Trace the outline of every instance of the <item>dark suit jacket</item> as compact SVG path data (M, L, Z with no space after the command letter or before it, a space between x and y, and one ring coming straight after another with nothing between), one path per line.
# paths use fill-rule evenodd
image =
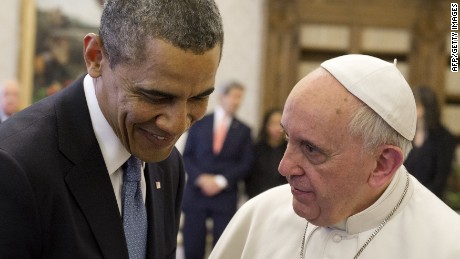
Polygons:
M128 259L128 255L121 218L111 182L97 141L92 126L83 88L83 77L63 91L39 102L24 110L0 125L0 258L99 258ZM147 185L146 202L148 217L148 258L175 258L175 254L182 196L185 176L180 155L175 149L170 157L159 163L146 164L145 173ZM161 181L161 189L155 189L155 181Z
M184 211L191 207L196 208L209 208L223 212L232 213L236 210L237 196L237 183L245 178L249 171L252 161L253 154L252 149L251 131L250 128L237 119L233 119L226 136L221 152L216 156L213 152L213 126L214 114L209 114L200 121L197 122L190 128L183 154L185 167L188 175L184 198ZM203 195L200 188L195 185L196 180L202 173L210 173L223 175L228 180L228 187L217 195L211 198Z

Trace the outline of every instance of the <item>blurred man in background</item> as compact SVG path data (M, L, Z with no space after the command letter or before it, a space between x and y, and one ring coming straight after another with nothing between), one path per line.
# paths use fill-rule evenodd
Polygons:
M185 216L183 230L185 257L189 259L203 259L205 253L207 229L206 224L207 219L212 219L213 225L213 243L215 244L236 210L238 194L238 182L243 180L247 175L252 162L252 148L251 131L249 127L235 117L244 95L244 86L237 82L229 82L220 88L219 103L214 112L208 115L191 127L184 150L184 163L188 177L184 195L184 203L183 208Z
M0 122L4 121L20 110L20 88L19 84L17 80L7 80L0 84Z

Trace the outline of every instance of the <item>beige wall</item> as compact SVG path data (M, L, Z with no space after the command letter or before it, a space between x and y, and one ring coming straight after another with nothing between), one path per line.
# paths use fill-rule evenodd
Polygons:
M225 40L222 59L217 75L217 82L218 84L227 80L235 79L246 85L247 89L245 99L238 114L240 118L255 127L257 126L260 99L259 94L259 90L261 79L261 68L263 49L262 39L263 37L263 4L264 0L234 0L230 1L226 0L216 0L221 12L224 24ZM211 109L214 104L212 102Z
M216 0L223 19L225 37L224 42L223 54L220 66L218 70L216 81L217 86L228 80L237 80L246 86L246 92L244 101L238 113L238 117L248 124L253 130L253 136L257 132L260 120L259 115L259 110L261 97L260 92L263 46L264 35L263 30L265 17L263 8L265 0ZM212 111L217 103L217 94L213 94L208 107L208 111ZM186 134L177 142L177 147L182 150L186 138Z
M0 40L1 44L0 53L0 81L12 78L16 78L19 76L18 72L19 50L20 40L19 42L20 32L20 26L19 22L20 18L20 0L2 0L0 4Z
M223 55L216 79L218 85L223 82L234 79L243 83L246 87L246 93L244 101L238 113L238 116L253 127L257 127L259 110L260 96L259 91L261 79L261 70L263 42L263 4L264 0L216 0L223 19L225 38L224 42ZM214 107L217 95L214 95L210 104L209 109Z

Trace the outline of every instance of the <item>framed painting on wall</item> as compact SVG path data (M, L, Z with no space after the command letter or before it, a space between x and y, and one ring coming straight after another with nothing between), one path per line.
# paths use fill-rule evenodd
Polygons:
M77 78L86 73L86 69L83 54L83 38L88 33L98 33L99 21L102 10L103 0L36 0L36 31L33 62L32 96L31 101L35 102L43 98L51 95L64 88Z

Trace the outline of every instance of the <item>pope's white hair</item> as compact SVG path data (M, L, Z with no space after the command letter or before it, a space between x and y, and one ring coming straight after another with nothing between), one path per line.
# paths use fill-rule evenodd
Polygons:
M383 144L389 144L401 148L405 159L412 148L412 143L397 132L375 112L365 104L361 103L361 105L357 108L350 121L348 128L349 133L353 136L360 136L363 140L363 151L368 152L372 152L379 146Z

